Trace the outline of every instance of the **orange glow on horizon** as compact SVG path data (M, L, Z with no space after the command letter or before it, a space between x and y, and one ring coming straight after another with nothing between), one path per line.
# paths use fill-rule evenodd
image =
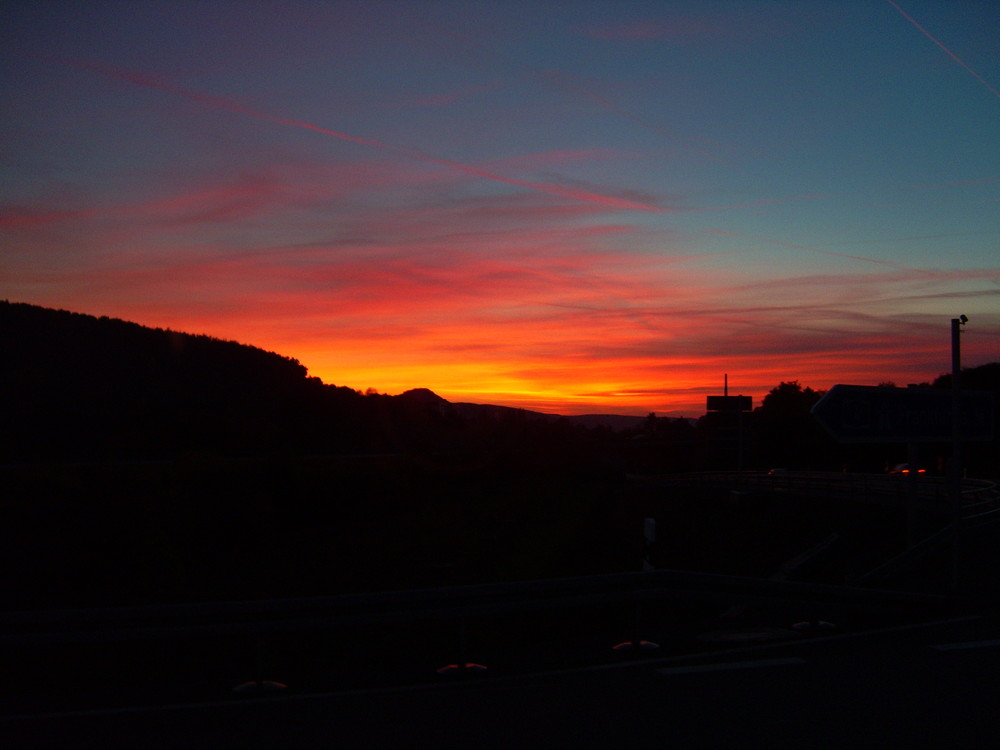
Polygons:
M802 336L795 354L787 353L788 340L771 338L766 328L737 328L727 319L697 347L699 339L685 345L694 352L680 357L656 351L669 349L670 331L639 332L613 324L606 334L615 344L603 351L581 333L581 323L563 320L557 326L537 319L485 328L474 320L421 330L416 326L402 333L395 327L336 325L305 315L284 323L237 309L231 317L214 314L177 316L167 309L151 316L149 306L111 311L91 308L91 314L106 314L145 325L240 342L298 360L316 377L328 384L394 395L416 388L427 388L448 401L495 404L560 415L606 414L698 417L705 413L706 396L722 394L724 375L729 375L729 394L751 396L756 407L778 383L794 380L821 392L838 383L873 385L889 380L901 385L930 381L947 370L947 341L929 340L922 350L911 348L912 341L895 343L878 333L858 334L808 350L816 334ZM651 353L638 357L628 349L649 349ZM492 329L496 340L482 334ZM743 354L740 346L755 354Z
M294 11L266 1L247 5L186 4L171 24L156 3L135 4L124 19L116 4L84 3L71 14L46 12L44 3L13 4L10 29L33 30L0 49L11 71L4 134L9 142L0 207L0 271L6 299L247 344L297 360L324 383L390 395L425 387L452 402L492 403L557 414L597 413L699 417L729 374L729 391L760 403L769 391L789 380L821 392L835 384L926 383L951 369L949 320L962 312L974 322L963 332L962 361L969 368L1000 359L997 178L984 160L997 143L996 89L985 69L997 20L975 2L910 14L891 1L882 8L884 24L870 24L871 9L847 3L831 14L819 0L768 8L723 4L708 17L695 3L526 5L398 3L389 14L378 3L315 3ZM830 78L831 65L858 85L815 85ZM832 60L831 49L866 51ZM913 100L940 104L915 114Z

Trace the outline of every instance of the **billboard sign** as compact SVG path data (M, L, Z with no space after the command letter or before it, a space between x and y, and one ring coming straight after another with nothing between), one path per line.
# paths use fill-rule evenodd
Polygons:
M812 407L811 412L828 432L841 442L947 442L953 438L953 393L949 389L842 385L838 383ZM960 440L965 441L992 440L994 435L993 393L962 390L960 394L959 417Z

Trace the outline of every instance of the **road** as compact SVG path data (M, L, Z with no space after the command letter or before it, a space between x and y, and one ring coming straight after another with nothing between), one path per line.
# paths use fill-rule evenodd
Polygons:
M498 675L401 687L245 700L228 699L185 705L71 712L33 717L9 717L0 721L0 746L80 748L418 748L520 748L566 746L581 748L769 748L790 747L829 748L992 748L997 746L996 694L1000 688L1000 617L969 616L935 622L847 633L834 630L819 636L759 643L750 632L717 633L701 652L547 672L530 676Z

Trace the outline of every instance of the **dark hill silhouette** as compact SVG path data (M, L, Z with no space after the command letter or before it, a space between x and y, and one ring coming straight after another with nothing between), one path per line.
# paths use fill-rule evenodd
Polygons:
M329 447L363 447L368 437L360 429L346 430L342 427L359 409L364 397L350 389L324 385L294 359L235 342L143 326L129 322L4 301L0 303L0 354L4 363L0 380L5 423L0 451L0 461L46 458L159 458L180 453L212 450L235 453L296 448L316 440Z
M522 451L564 444L573 419L496 405L451 403L424 387L396 396L360 393L348 387L323 384L294 359L237 342L144 326L120 320L0 300L0 400L5 418L0 444L0 463L33 460L115 460L160 459L199 453L239 456L281 453L369 454L376 453L464 451L519 446ZM528 423L542 431L530 441L520 434Z
M466 418L484 418L504 419L519 418L534 421L552 422L563 419L570 424L587 428L606 427L616 431L635 430L644 424L648 417L607 414L594 414L565 416L499 405L464 402L449 402L427 388L416 388L404 392L400 397L424 404L442 413L456 414Z
M425 388L416 388L404 392L400 397L444 409L449 402L429 389Z

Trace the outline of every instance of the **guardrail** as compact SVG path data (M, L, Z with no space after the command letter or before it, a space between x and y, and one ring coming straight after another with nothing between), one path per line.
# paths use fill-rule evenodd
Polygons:
M948 480L943 477L840 472L801 472L732 471L728 472L703 472L662 476L631 476L633 483L652 487L685 485L706 486L733 489L758 489L784 492L823 498L859 501L894 506L908 505L915 502L929 508L948 508L950 501ZM960 490L963 508L986 507L1000 502L996 483L988 480L964 479Z

